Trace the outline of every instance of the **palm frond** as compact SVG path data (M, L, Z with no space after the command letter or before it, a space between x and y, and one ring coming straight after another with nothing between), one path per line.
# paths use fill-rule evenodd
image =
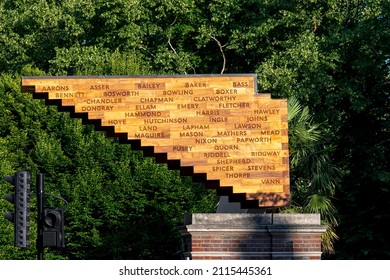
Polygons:
M334 147L326 144L329 138L329 131L325 130L323 124L316 124L313 120L310 110L306 107L303 107L295 97L291 97L288 101L289 139L290 145L290 161L292 181L292 203L291 212L300 211L303 213L320 213L322 224L326 225L327 229L323 236L323 251L329 253L334 253L334 243L338 238L335 228L338 224L336 216L336 210L332 203L332 199L337 185L340 181L342 174L339 168L332 164L330 156Z

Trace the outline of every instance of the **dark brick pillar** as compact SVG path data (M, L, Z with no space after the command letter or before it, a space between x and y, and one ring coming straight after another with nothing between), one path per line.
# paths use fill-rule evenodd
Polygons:
M325 232L326 228L320 225L320 216L317 214L271 214L239 213L235 214L220 213L216 214L193 214L185 217L184 225L179 229L183 239L184 258L196 260L203 259L243 259L260 260L283 259L321 259L321 236Z

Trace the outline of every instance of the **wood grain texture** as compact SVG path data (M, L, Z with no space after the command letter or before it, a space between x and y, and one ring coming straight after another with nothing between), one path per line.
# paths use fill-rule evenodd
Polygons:
M142 149L146 156L154 156L159 163L167 163L170 168L178 169L186 176L192 176L196 180L204 182L206 187L216 189L220 194L229 195L232 201L240 201L243 208L276 207L288 205L290 196L287 107L287 101L283 99L272 99L270 94L258 94L256 75L252 74L221 75L134 76L75 77L22 77L22 92L32 92L34 98L45 99L48 104L57 105L60 111L70 112L73 117L82 118L84 124L93 124L100 130L106 131L108 136L120 138L121 142L131 144L133 149Z

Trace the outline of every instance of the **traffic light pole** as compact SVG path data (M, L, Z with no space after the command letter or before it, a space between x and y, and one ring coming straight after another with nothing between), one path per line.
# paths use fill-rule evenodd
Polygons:
M13 194L7 194L4 198L8 201L14 205L13 212L6 213L4 216L5 218L14 224L14 246L27 249L30 244L30 179L31 179L29 171L25 170L14 173L16 174L12 176L5 176L6 181L13 185Z
M37 208L37 240L36 244L38 260L44 260L44 248L50 247L55 248L65 248L64 235L64 214L65 210L55 207L46 207L44 197L46 195L44 191L44 178L43 174L37 173L36 180ZM14 186L13 193L7 195L3 198L14 205L13 212L9 212L4 215L5 218L14 224L14 246L27 249L30 244L30 172L25 170L16 173L12 176L5 176L5 180ZM63 198L52 195L54 197L62 200L67 203Z
M38 212L37 225L38 231L37 244L38 260L43 260L44 258L43 234L44 204L43 198L44 196L44 179L43 174L38 173L37 176L36 180L37 188L36 186L37 194L37 204Z

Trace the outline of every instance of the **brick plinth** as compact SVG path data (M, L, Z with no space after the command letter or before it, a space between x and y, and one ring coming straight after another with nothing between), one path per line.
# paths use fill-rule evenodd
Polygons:
M320 225L320 216L317 214L277 214L237 213L235 214L220 213L216 214L192 214L185 217L184 225L179 229L183 239L183 245L184 257L188 259L198 260L211 259L240 259L263 260L280 259L284 260L289 259L321 259L321 235L325 232L326 228Z

